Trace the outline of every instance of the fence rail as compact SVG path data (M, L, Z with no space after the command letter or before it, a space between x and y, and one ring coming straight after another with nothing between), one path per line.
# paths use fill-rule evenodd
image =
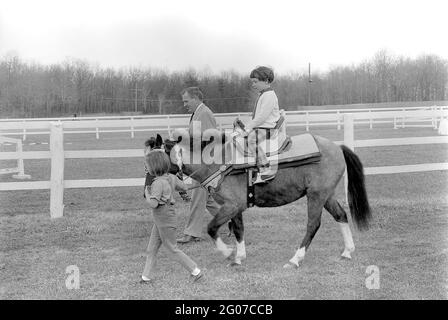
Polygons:
M189 118L192 114L172 114L170 115L130 115L108 116L82 117L71 117L37 118L8 118L0 119L0 123L3 122L36 122L43 121L47 122L52 121L73 121L75 120L84 121L91 120L89 121L101 120L124 120L133 118L134 119L164 119L168 118L172 119L179 118ZM369 112L390 111L395 112L399 111L432 110L446 110L448 106L422 106L420 107L399 107L377 108L361 108L339 109L328 109L304 110L286 111L286 114L323 114L334 113L338 114L347 113L362 113ZM215 117L225 117L229 116L232 117L240 115L250 115L250 112L234 112L232 113L215 113Z
M130 132L133 139L136 132L171 132L175 129L187 127L191 114L180 114L178 115L120 116L70 118L43 118L21 119L0 119L0 135L22 135L22 139L26 140L26 135L46 135L50 133L48 123L54 121L64 124L64 134L94 133L98 140L100 133L109 133ZM304 127L307 132L313 126L336 126L339 131L342 127L343 115L349 113L353 113L355 125L369 125L370 129L379 124L393 124L395 129L415 126L424 127L430 127L437 129L440 122L444 117L448 117L448 106L434 106L430 107L388 108L362 109L318 110L290 111L285 112L289 127ZM219 113L215 114L219 130L230 128L235 118L239 116L244 122L250 119L251 114L247 112L241 113Z
M30 176L25 174L24 171L23 157L19 156L21 155L23 150L22 145L22 140L0 136L0 145L4 143L12 144L16 144L16 154L20 155L14 160L17 160L17 166L13 168L1 168L0 170L0 174L5 174L16 173L16 174L12 176L17 179L27 179L31 178Z
M22 122L4 122L9 129L21 129L25 126L31 126L35 128L50 130L50 151L0 152L0 160L21 159L51 159L51 177L49 181L13 182L0 183L0 191L19 190L50 189L50 214L52 218L63 216L63 189L70 188L114 187L135 186L143 186L144 178L113 179L63 180L64 172L64 159L69 158L103 158L126 157L142 157L142 150L138 149L108 150L84 150L64 151L63 144L63 135L68 132L63 129L102 127L111 127L111 122L119 128L128 126L130 120L98 120L93 122L89 121L63 122L30 122L26 124ZM448 117L448 110L438 110L425 111L418 110L406 111L400 111L392 115L388 111L340 114L331 115L332 119L340 122L344 127L344 140L337 143L343 143L352 149L360 147L370 147L400 145L431 144L448 144L448 136L402 138L384 139L354 140L354 125L356 120L387 119L391 117L415 116L424 117ZM365 174L384 174L441 170L448 170L448 163L422 164L365 168ZM288 127L291 121L296 119L294 115L287 115ZM144 124L145 119L139 119L134 125L140 121Z

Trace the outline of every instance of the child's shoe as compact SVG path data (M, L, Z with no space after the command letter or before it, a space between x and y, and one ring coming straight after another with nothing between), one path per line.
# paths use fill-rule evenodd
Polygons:
M192 281L194 283L201 279L204 275L204 270L202 270L196 275L191 275Z
M257 179L253 182L254 184L265 183L275 178L276 173L270 166L268 167L262 167L259 169L259 173L257 175Z
M153 279L147 278L143 276L141 276L141 280L138 282L141 284L151 284L155 281Z

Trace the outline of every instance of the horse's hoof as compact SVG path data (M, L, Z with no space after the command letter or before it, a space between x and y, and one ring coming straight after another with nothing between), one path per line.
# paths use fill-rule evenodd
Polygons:
M229 249L228 252L224 253L224 255L225 259L230 260L231 260L233 255L234 251L233 249Z
M236 267L241 266L241 262L239 262L239 263L234 261L230 263L226 266L231 267Z
M284 265L283 266L284 269L299 269L299 265L297 265L289 261L287 261L289 262Z
M341 259L344 260L350 260L352 259L350 251L346 250L345 249L341 255Z

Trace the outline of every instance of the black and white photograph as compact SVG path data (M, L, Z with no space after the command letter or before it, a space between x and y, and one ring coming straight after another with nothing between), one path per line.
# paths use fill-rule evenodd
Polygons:
M244 315L269 318L283 312L276 302L314 300L447 300L448 294L448 30L446 1L365 0L311 1L225 0L111 0L17 0L0 2L0 300L170 300L165 310L167 319L208 318Z

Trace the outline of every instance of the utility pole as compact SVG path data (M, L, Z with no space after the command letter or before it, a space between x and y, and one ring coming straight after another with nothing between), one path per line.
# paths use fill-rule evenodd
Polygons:
M135 89L132 89L130 90L135 91L135 110L133 111L137 112L137 108L138 104L137 106L138 98L138 91L142 91L142 89L138 89L137 86L137 80L135 83Z
M311 65L309 62L309 70L308 87L308 106L311 106L311 82L312 84L311 75Z
M137 87L137 83L136 81L135 88L135 112L137 112L137 95L138 91Z

